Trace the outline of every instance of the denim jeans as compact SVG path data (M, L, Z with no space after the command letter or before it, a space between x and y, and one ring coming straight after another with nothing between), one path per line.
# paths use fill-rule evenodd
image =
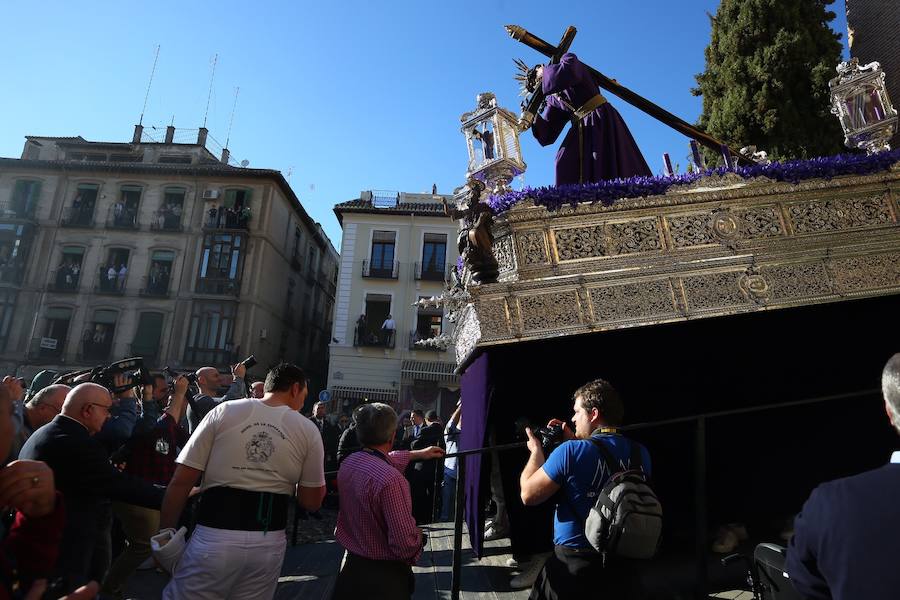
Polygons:
M456 471L451 471L445 470L442 488L442 506L440 519L442 522L453 521L455 518L455 495L457 478Z

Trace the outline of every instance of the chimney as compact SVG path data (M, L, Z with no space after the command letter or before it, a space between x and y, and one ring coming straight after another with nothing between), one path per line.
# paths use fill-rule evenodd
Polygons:
M132 143L137 144L141 143L142 134L143 130L143 126L140 124L135 125L134 133Z
M172 144L174 139L175 127L170 125L166 127L165 144Z
M221 163L226 164L227 166L230 156L230 152L228 148L223 148L221 156Z
M198 133L197 144L201 146L205 147L207 141L208 131L207 127L200 127Z

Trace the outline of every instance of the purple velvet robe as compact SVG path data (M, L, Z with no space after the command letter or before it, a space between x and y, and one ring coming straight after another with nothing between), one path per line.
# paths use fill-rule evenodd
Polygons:
M605 102L582 119L582 152L578 148L579 138L577 127L572 124L556 155L556 185L579 183L579 160L582 165L583 183L597 182L601 180L637 176L650 176L651 172L638 147L620 114L609 102ZM577 110L598 93L598 85L590 71L571 53L565 53L558 64L546 65L543 70L542 83L543 92L547 95L547 107L543 114L536 117L532 127L532 134L543 147L554 143L567 123L571 123L572 113L565 103Z

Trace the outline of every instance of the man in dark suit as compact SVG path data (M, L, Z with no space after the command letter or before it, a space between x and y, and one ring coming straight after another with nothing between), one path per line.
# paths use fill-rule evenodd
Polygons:
M337 454L338 444L341 433L337 426L331 423L327 417L327 408L325 402L315 402L313 409L313 416L312 420L319 430L321 435L325 454L325 472L337 470Z
M54 474L56 487L62 493L65 506L66 520L56 571L65 581L66 589L71 590L91 579L101 581L109 564L101 557L97 560L94 547L101 542L98 521L111 499L159 510L164 490L131 476L122 473L110 464L107 453L101 444L92 438L103 426L109 415L112 399L108 389L92 383L84 383L75 387L67 394L61 414L35 432L21 449L20 458L47 462Z
M795 522L795 533L787 552L785 569L798 592L808 599L849 600L861 599L872 600L895 599L900 593L900 569L895 568L900 554L900 511L897 507L897 499L900 495L900 452L894 452L888 465L853 476L822 484L813 491ZM888 419L900 434L900 352L888 361L882 374L882 388Z
M438 461L432 460L414 462L409 468L409 479L411 487L413 516L418 524L432 523L433 517L436 469ZM436 412L431 410L424 416L424 425L419 430L418 435L411 441L410 450L421 450L433 446L444 448L443 429Z

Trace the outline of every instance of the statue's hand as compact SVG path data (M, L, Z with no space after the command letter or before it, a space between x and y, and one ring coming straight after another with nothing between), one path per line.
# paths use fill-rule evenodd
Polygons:
M522 112L519 118L518 125L521 132L528 130L533 124L535 117L534 113L526 112Z

